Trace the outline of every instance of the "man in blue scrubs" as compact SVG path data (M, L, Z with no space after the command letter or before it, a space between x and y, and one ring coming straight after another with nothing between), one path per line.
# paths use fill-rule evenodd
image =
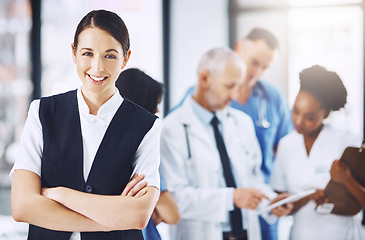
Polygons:
M273 61L275 53L278 49L278 42L275 36L267 30L259 28L253 28L245 38L237 41L235 48L235 52L239 54L244 61L247 67L246 77L239 87L237 99L231 102L231 106L248 114L254 120L256 134L262 151L263 160L261 168L266 180L268 183L274 160L274 153L280 139L293 129L289 108L278 89L260 78ZM277 223L269 226L264 220L260 218L261 227L263 240L277 240Z

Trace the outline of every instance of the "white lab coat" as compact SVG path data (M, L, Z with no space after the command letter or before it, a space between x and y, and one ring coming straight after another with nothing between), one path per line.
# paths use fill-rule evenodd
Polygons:
M222 240L222 223L227 221L229 204L227 195L232 194L232 189L220 187L219 182L223 175L219 154L214 137L210 137L204 126L194 113L191 102L192 98L188 97L181 106L164 119L161 137L161 163L160 170L163 181L176 200L181 217L179 224L170 226L170 237L174 240L206 240ZM223 136L235 175L237 187L250 187L258 189L271 198L276 196L269 186L265 184L260 168L261 164L261 154L251 118L242 112L227 106L222 112L220 120L222 125ZM254 211L245 211L244 220L248 230L248 239L253 240L261 239L259 221ZM187 125L188 138L191 155L189 159L188 145L184 125Z
M311 149L309 156L306 151L303 135L293 131L282 139L279 144L270 181L271 185L275 190L292 194L298 193L310 189L324 189L330 179L330 169L332 164L335 159L340 159L344 150L349 146L360 147L361 143L361 138L346 131L334 128L330 125L325 125L320 132ZM294 223L291 232L291 239L296 240L356 240L360 239L360 221L359 216L344 216L332 214L320 214L315 211L316 205L314 201L310 201L294 214Z

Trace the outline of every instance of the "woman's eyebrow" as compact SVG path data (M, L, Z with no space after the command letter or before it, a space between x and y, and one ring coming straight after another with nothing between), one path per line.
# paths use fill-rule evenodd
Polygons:
M117 50L113 49L109 49L104 52L115 52L119 54L119 52Z
M93 49L89 48L82 48L81 50L93 51Z

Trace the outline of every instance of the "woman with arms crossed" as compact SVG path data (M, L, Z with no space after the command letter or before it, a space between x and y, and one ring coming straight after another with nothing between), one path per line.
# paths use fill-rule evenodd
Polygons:
M44 98L32 102L22 136L20 155L10 175L13 179L12 192L13 216L15 220L30 223L28 240L99 239L142 239L141 231L128 229L144 229L159 197L159 137L161 129L161 123L154 115L144 111L134 104L121 97L115 86L115 81L128 61L130 55L128 31L122 19L114 13L103 10L89 12L82 20L77 27L72 48L72 54L82 85L79 89L62 94ZM149 185L145 182L134 187L144 176Z

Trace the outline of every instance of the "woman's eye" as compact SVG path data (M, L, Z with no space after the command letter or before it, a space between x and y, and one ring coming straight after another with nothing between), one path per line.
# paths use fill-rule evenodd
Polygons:
M83 56L92 56L94 55L90 52L86 52L81 55Z
M314 117L307 117L307 121L313 121L317 119Z
M109 54L105 56L107 57L105 58L112 59L116 59L116 56L111 54Z

